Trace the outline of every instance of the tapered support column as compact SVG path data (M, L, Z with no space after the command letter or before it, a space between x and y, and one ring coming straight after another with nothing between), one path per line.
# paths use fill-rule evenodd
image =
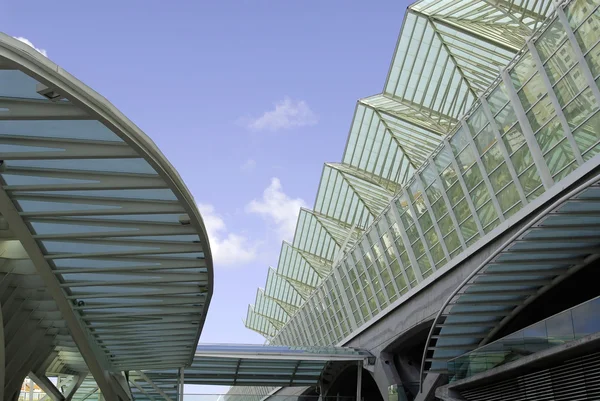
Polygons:
M361 401L362 397L362 376L363 370L362 361L359 361L357 365L357 380L356 397L356 401Z
M5 380L6 373L5 368L5 346L4 325L4 321L1 306L0 308L0 401L4 401L5 400L4 396Z
M63 401L66 399L63 395L59 390L46 376L42 374L38 375L30 371L29 375L30 379L36 384L54 401Z
M184 369L183 367L179 369L178 386L178 401L183 401L184 397Z
M431 373L428 373L424 380L422 385L421 390L415 399L415 401L434 401L436 396L435 392L438 387L447 383L447 379L443 375Z

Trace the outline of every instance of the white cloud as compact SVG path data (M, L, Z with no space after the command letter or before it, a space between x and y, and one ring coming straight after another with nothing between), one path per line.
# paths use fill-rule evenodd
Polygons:
M34 46L32 42L26 38L22 37L14 37L14 38L31 47L43 55L47 57L47 53L45 49L38 48Z
M255 131L276 131L282 129L288 129L298 127L315 125L318 121L316 114L311 110L306 102L301 100L294 100L286 96L283 100L275 104L274 110L267 111L261 117L254 119L250 119L247 125L248 128Z
M228 232L224 221L215 211L213 206L209 204L198 204L209 238L212 254L215 266L224 265L244 264L255 259L257 255L255 246L244 236Z
M244 172L248 172L254 170L256 166L257 162L253 159L248 159L245 163L241 165L240 169Z
M275 224L278 232L284 239L291 240L294 233L300 208L307 206L305 201L300 198L293 199L283 192L280 180L277 178L272 178L269 186L265 189L261 200L252 200L247 206L246 210L251 213L255 213L260 215Z

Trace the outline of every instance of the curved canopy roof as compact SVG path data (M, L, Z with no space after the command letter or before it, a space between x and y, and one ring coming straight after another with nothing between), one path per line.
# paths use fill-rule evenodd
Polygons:
M422 373L426 371L446 372L448 361L490 342L502 327L537 297L564 279L600 256L600 184L597 172L593 177L551 204L534 219L510 238L484 261L454 292L446 301L435 320L427 341L427 346L423 359Z
M0 34L0 221L10 229L0 239L1 247L21 248L23 252L0 253L0 266L3 273L12 275L29 274L37 278L27 280L50 294L58 314L51 316L69 331L47 329L42 335L51 343L50 360L43 363L55 373L76 372L88 367L97 380L99 370L116 372L137 369L180 367L191 364L212 294L212 260L206 231L193 197L173 167L148 137L106 100L30 47L4 34ZM40 326L51 317L38 316ZM33 296L31 292L23 292L25 298ZM49 328L62 326L51 322Z

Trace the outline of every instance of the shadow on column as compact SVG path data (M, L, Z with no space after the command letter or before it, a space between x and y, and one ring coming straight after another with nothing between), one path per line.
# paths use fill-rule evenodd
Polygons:
M357 376L357 366L350 366L344 370L333 380L324 396L331 397L338 397L338 401L355 400L356 396ZM384 401L376 383L369 371L362 369L362 385L361 389L362 399L365 401Z

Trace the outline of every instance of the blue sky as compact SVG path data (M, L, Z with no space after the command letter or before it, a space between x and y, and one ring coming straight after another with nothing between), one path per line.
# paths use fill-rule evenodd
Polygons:
M201 342L263 343L262 337L242 326L248 303L253 303L257 287L264 286L268 266L276 266L282 238L291 239L299 206L312 207L324 161L340 161L357 99L381 92L408 1L384 0L375 2L331 0L245 1L176 1L108 0L97 2L63 0L59 1L8 1L0 3L0 27L7 34L28 39L35 47L45 50L48 57L111 101L152 138L178 170L201 208L210 232L215 261L215 293L202 337Z

